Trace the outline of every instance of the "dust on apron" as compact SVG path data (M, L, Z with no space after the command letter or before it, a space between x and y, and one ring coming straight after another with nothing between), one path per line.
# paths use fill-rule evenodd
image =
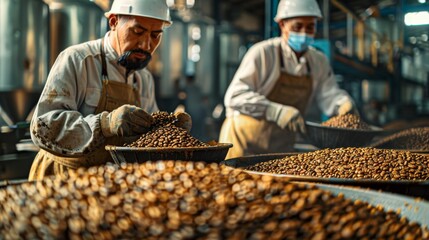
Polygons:
M105 144L94 151L84 156L76 157L68 157L60 156L42 149L38 153L35 158L32 165L29 176L29 180L39 180L48 175L61 175L69 169L76 169L80 167L89 167L103 164L112 160L110 154L106 151L104 147L109 144L114 145L124 145L124 139L117 137L111 137L106 139ZM140 96L138 89L126 83L121 83L116 81L108 80L108 75L107 71L106 58L104 50L104 39L102 39L100 48L102 64L102 89L101 96L95 111L95 115L105 111L110 112L119 107L125 104L131 104L141 107Z
M264 119L258 119L244 114L241 114L226 118L222 126L220 137L221 142L233 143L233 147L229 151L226 158L232 158L255 154L272 153L289 152L294 151L293 145L295 142L295 132L285 129L281 129L276 123L268 121ZM307 61L308 74L303 76L296 76L281 70L280 76L274 86L272 91L268 94L267 99L274 102L295 107L299 110L301 114L304 114L310 97L312 92L312 79L310 73L310 68ZM284 64L281 49L279 47L281 69L284 69Z

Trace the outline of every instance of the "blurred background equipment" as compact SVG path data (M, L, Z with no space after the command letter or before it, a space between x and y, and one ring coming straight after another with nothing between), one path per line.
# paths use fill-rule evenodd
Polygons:
M0 124L1 128L0 137L0 179L27 178L30 167L36 153L37 149L31 141L28 129L34 108L39 98L50 69L58 54L68 46L89 40L101 38L107 32L107 22L103 15L104 11L94 2L86 0L0 0L0 31L2 38L0 42Z
M108 29L108 23L106 18L105 18L103 9L92 1L86 0L45 0L45 2L49 3L50 17L50 66L52 66L56 58L60 52L69 46L90 40L94 40L104 36Z
M38 95L42 89L49 70L49 7L41 0L0 0L0 31L2 38L0 42L0 102L3 119L2 125L11 125L20 121L25 121L27 116L30 112L38 99Z
M29 138L28 123L29 115L38 99L49 70L49 6L41 0L0 0L0 33L2 37L0 44L0 124L1 128L0 135L0 179L26 178L34 155L30 152L18 152L17 144L23 139Z

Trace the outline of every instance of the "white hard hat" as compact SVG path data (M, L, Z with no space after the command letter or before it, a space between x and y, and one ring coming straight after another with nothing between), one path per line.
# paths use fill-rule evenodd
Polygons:
M114 1L110 10L111 11L104 13L107 18L112 14L124 15L139 16L151 18L161 20L165 22L167 27L171 25L172 23L170 15L170 12L165 0L114 0Z
M322 15L319 7L316 1L317 0L281 0L278 6L277 13L274 19L276 22L280 22L282 19L298 17L304 17L308 16L313 17L322 18Z

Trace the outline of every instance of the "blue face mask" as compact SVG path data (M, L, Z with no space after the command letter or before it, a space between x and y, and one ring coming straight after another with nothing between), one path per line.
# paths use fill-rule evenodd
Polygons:
M294 32L290 32L289 34L288 43L291 48L295 51L298 52L302 52L306 50L307 50L308 46L314 42L314 37L309 36L306 34L302 34Z

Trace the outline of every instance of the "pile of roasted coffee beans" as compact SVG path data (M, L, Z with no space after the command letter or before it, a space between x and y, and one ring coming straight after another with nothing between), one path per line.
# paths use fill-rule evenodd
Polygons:
M147 133L143 134L139 139L132 143L126 146L131 147L205 147L210 145L195 138L188 133L185 129L178 127L173 124L168 125L162 126L152 130Z
M253 176L240 170L213 164L208 165L200 162L163 161L120 166L110 165L81 169L62 177L47 178L41 181L12 186L0 190L0 239L198 239L425 239L429 237L427 229L398 215L395 211L386 211L380 206L375 207L359 200L354 201L345 198L341 194L337 196L315 187L286 182L281 178L257 175Z
M152 126L150 131L144 134L137 140L124 146L129 147L205 147L210 145L195 138L191 135L184 129L176 126L175 124L178 120L175 115L170 113L164 112L157 112L152 114L155 121Z
M429 180L429 156L403 151L369 148L344 148L326 149L289 156L282 158L259 163L246 168L248 170L279 174L283 174L329 178L371 179L380 180Z
M379 140L370 146L378 148L397 149L418 150L422 150L424 151L429 150L429 127L422 127L420 128L412 128L400 131L391 135L386 137Z
M358 115L352 114L344 114L346 115L341 115L335 116L329 119L321 124L323 126L341 128L352 129L365 130L369 130L371 129L369 125L361 119Z
M154 120L154 122L151 127L152 130L163 126L168 126L168 125L176 123L178 120L176 116L174 114L163 111L159 111L151 114Z

